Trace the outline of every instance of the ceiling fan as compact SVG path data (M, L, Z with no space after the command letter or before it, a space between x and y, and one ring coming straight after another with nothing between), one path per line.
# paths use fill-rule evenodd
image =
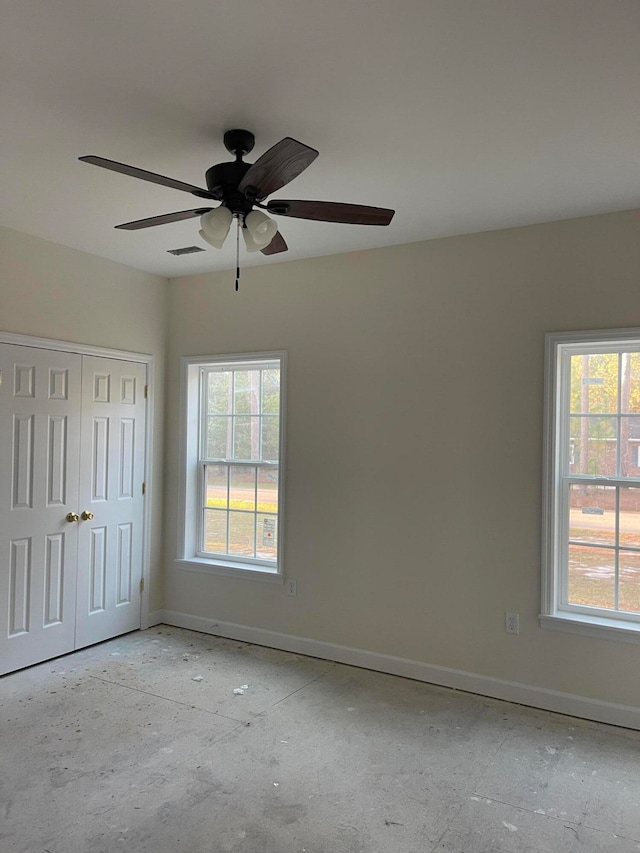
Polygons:
M224 133L224 146L235 157L235 161L216 164L208 169L205 176L207 189L104 158L91 155L80 157L81 161L165 186L188 192L196 197L221 202L217 207L201 207L156 216L117 225L117 229L134 230L197 217L201 218L200 236L214 247L221 249L234 217L239 221L248 251L270 255L286 251L288 247L275 221L261 211L277 215L318 221L370 225L389 225L395 210L346 203L305 200L271 200L264 204L266 198L293 180L315 160L319 152L290 137L286 137L266 151L254 164L245 163L242 158L254 148L255 138L250 131L235 129Z

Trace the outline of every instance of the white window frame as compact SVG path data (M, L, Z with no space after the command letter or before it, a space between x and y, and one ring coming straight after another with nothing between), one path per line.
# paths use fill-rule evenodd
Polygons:
M285 351L181 357L181 372L180 488L178 514L178 551L175 563L181 569L276 583L283 583L284 549L284 508L286 457L286 416L287 355ZM202 506L202 476L200 468L201 415L202 399L201 378L202 370L208 366L214 367L228 363L245 363L247 368L266 362L278 362L280 369L280 422L277 541L278 545L278 563L268 565L255 560L229 557L222 555L204 555L199 549Z
M631 348L640 350L640 328L612 330L550 333L545 336L545 409L544 413L542 539L542 600L540 623L543 628L626 642L640 642L640 615L563 603L565 576L563 550L568 539L569 522L562 494L569 477L563 475L564 461L563 455L569 448L567 437L569 428L570 356L579 354L626 351ZM597 483L604 485L640 485L640 478L597 477Z

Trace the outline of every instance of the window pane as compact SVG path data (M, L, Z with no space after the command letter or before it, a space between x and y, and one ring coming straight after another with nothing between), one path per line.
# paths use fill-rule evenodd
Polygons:
M619 357L617 353L598 353L589 355L572 355L571 360L571 412L582 414L604 412L616 412L618 408L618 371Z
M619 544L623 546L640 547L640 488L634 488L620 487L620 519L619 524L620 528L619 539Z
M244 406L244 401L249 401L250 382L249 381L249 371L245 370L236 370L234 373L234 413L250 413L249 408Z
M583 542L615 545L615 528L616 488L582 484L575 484L570 486L569 502L570 507L569 530L569 539Z
M279 458L279 416L266 416L262 418L262 460L277 461Z
M223 553L227 553L227 513L223 510L204 509L204 552Z
M620 436L621 458L620 462L621 466L620 474L624 477L640 477L640 417L620 417Z
M279 473L277 468L271 468L265 469L258 469L258 510L269 513L278 513L278 483Z
M207 429L206 454L206 458L215 458L226 459L231 457L231 440L232 420L230 417L218 416L209 416L207 419Z
M231 411L231 388L232 376L231 372L209 372L207 375L207 410L208 414L229 414Z
M636 552L621 551L619 559L619 609L636 613L640 613L640 553Z
M585 605L613 609L615 604L615 551L594 547L569 545L568 593L568 604Z
M261 559L276 561L277 557L277 517L274 515L261 514L259 513L257 517L257 541L256 556Z
M248 557L254 557L255 552L254 543L254 537L255 517L254 513L244 512L237 512L229 511L229 540L228 553Z
M593 476L616 476L616 419L605 417L581 417L571 416L570 429L570 453L569 457L570 473L581 474L587 474Z
M234 418L234 433L233 458L244 460L256 460L260 458L260 417L239 416Z
M223 465L206 465L206 483L205 506L213 508L227 508L227 467Z
M280 396L280 370L275 368L262 371L263 378L262 399L262 412L268 414L279 414Z
M255 501L256 471L255 467L245 466L232 466L229 473L230 485L230 509L239 509L255 511Z
M234 414L246 414L257 415L260 411L260 402L259 398L260 390L260 371L256 370L235 371L234 400Z
M623 412L627 412L640 413L640 352L622 354L622 404L621 408Z
M234 414L251 414L252 412L250 391L240 391L236 390L234 397Z

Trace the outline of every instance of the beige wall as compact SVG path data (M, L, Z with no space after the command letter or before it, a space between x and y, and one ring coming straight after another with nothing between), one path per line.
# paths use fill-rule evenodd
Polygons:
M155 357L156 391L154 405L155 428L153 473L155 493L152 505L150 607L154 610L162 606L161 567L162 468L164 365L166 325L167 281L163 278L128 268L103 259L8 229L0 228L0 330L79 343L151 354Z
M232 272L185 278L171 282L168 378L165 607L170 610L297 635L609 701L639 706L638 646L546 631L539 628L543 345L545 331L640 326L640 216L627 212L243 270L239 293L234 292ZM172 561L175 550L180 355L276 350L289 352L286 572L298 582L298 597L289 599L281 586L175 570ZM521 635L504 634L504 610L520 613Z
M154 478L157 488L166 470L165 607L170 610L287 633L638 707L637 646L544 631L538 626L543 335L552 330L640 326L640 214L629 212L303 261L244 269L239 294L234 291L232 273L184 278L168 285L166 280L16 232L0 228L0 330L154 354L157 372ZM277 349L289 351L286 571L298 581L298 598L287 598L283 587L175 570L179 356L185 354L223 353ZM163 607L159 573L161 558L161 500L154 500L151 609ZM167 441L162 454L163 372L167 316L171 318L168 338ZM520 612L521 634L515 637L504 634L504 610Z

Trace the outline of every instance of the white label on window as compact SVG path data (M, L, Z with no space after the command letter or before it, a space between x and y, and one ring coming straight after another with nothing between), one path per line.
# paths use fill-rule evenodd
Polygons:
M2 372L0 369L0 388L2 385Z
M273 544L274 537L275 533L275 519L268 518L264 520L263 527L263 545L269 545Z

